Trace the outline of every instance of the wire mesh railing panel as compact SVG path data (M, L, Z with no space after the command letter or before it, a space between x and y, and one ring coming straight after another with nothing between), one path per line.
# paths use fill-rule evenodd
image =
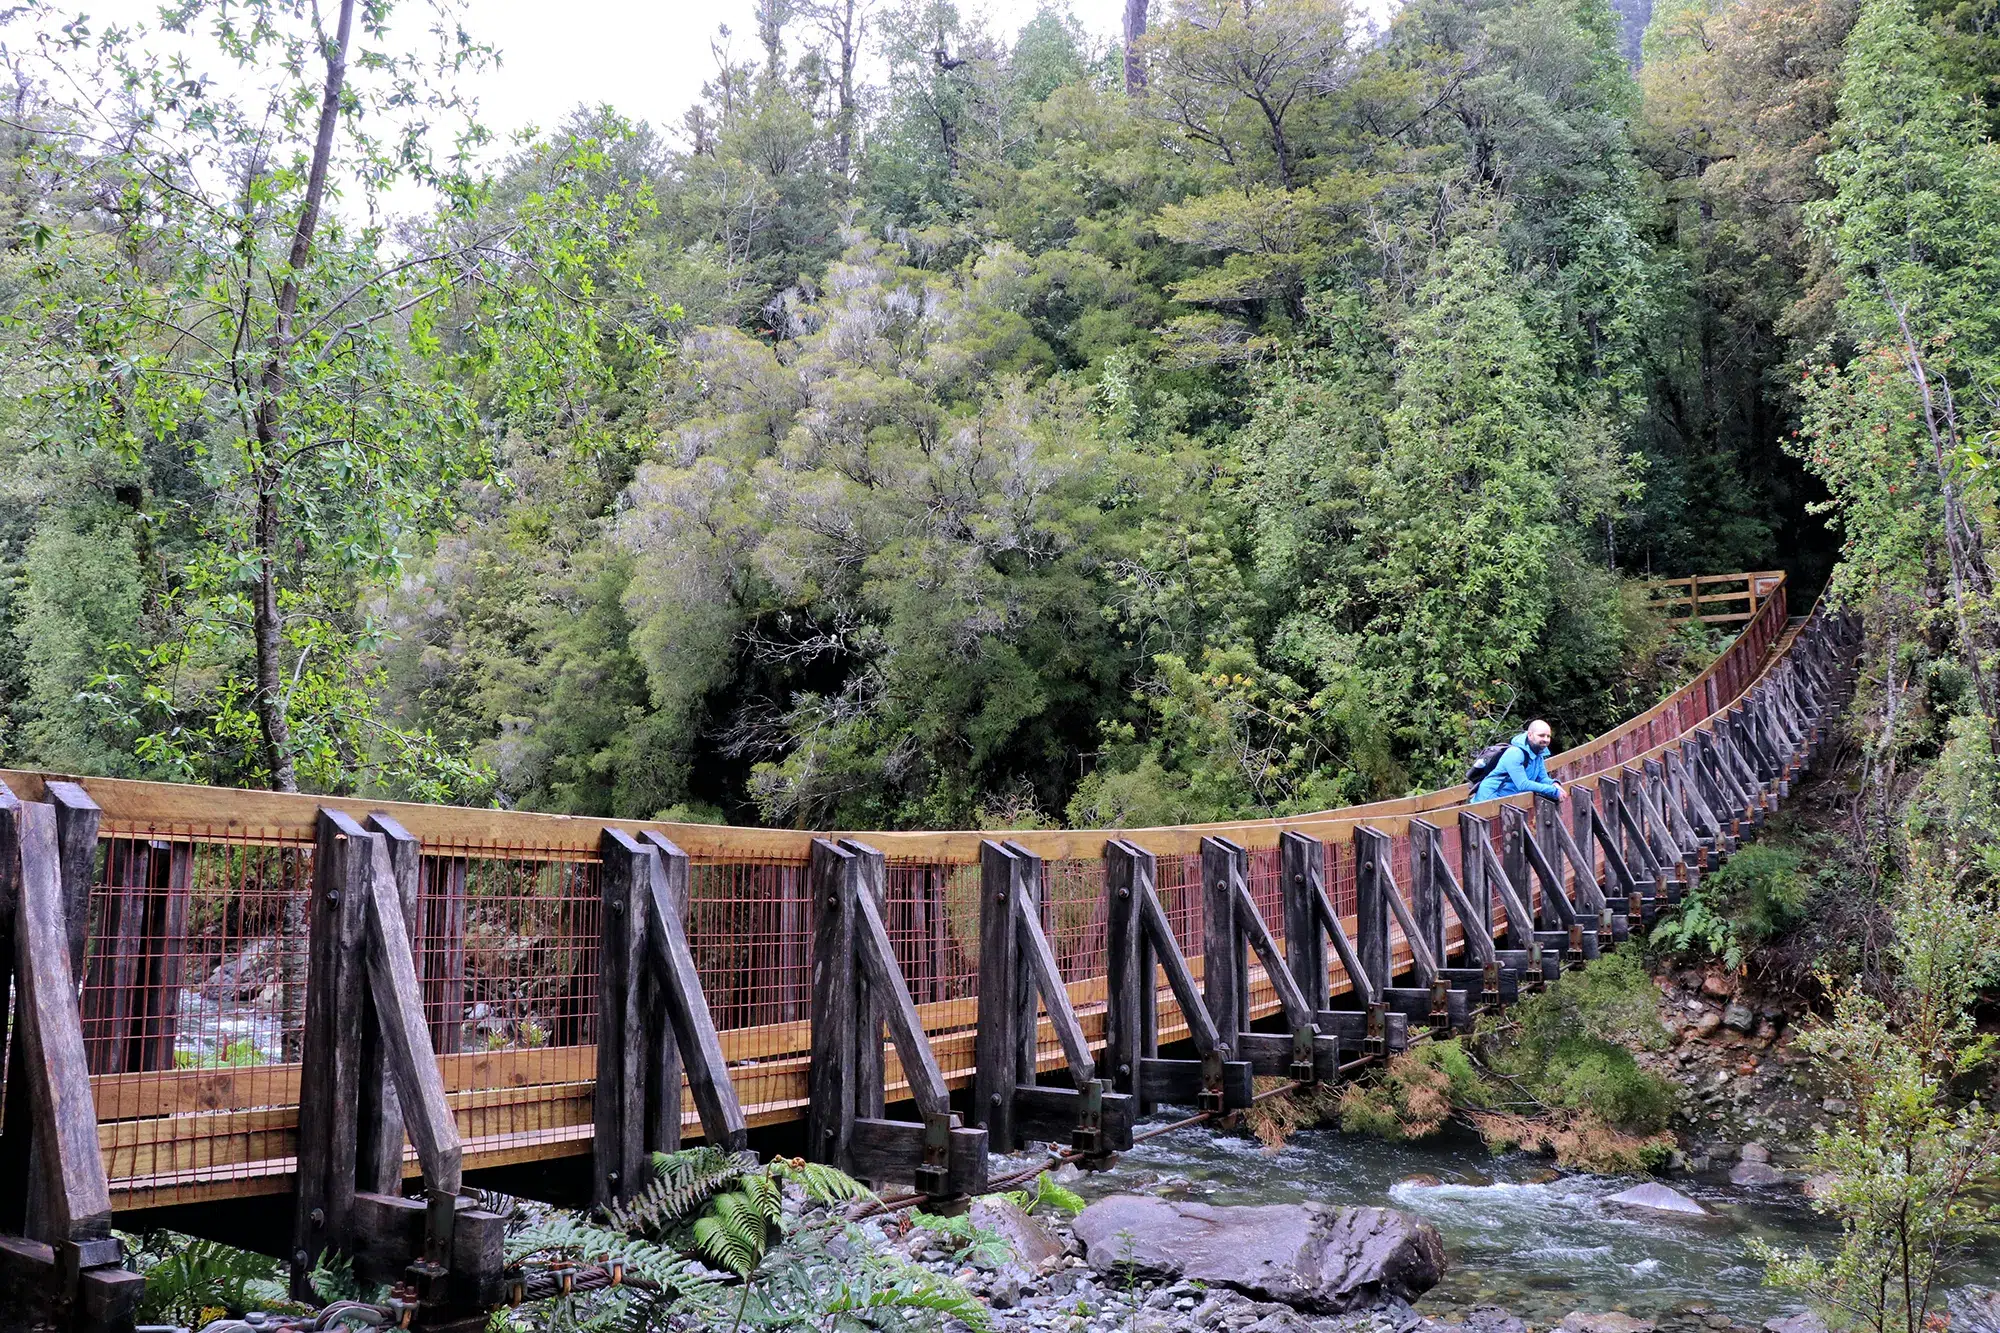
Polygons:
M1156 856L1156 892L1175 938L1185 955L1191 957L1202 954L1205 942L1200 852Z
M427 1020L444 1053L493 1053L595 1045L602 902L597 861L546 859L536 848L457 848L452 855L425 856L420 881L420 913L426 923L419 937L419 972L424 981Z
M975 992L978 963L978 866L949 863L890 861L886 868L887 930L913 1000L919 1005L963 998Z
M1337 915L1345 917L1355 914L1358 910L1357 888L1355 878L1356 853L1352 837L1325 840L1325 885L1332 908Z
M1282 854L1278 846L1250 850L1247 859L1247 888L1260 916L1275 939L1283 941L1285 920L1282 879Z
M114 827L97 846L80 1004L86 1059L93 1081L107 1176L114 1183L141 1182L167 1195L289 1169L303 1027L311 846L204 827Z
M1077 983L1104 976L1106 969L1106 908L1104 862L1101 858L1063 858L1044 862L1043 920L1064 983Z
M805 859L699 860L690 867L688 941L713 1019L720 1030L738 1097L750 1115L802 1100L804 1062L811 1043L812 941L814 915L808 889Z

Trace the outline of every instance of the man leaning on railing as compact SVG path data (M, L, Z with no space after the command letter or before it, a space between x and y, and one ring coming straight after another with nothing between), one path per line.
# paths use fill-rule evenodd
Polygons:
M1530 791L1559 802L1564 799L1564 788L1548 777L1545 763L1552 741L1552 728L1546 720L1536 719L1524 731L1511 739L1478 782L1474 801L1484 801Z

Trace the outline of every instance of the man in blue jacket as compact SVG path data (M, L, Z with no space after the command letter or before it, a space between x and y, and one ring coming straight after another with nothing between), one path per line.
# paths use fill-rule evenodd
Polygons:
M1493 769L1481 781L1474 796L1475 801L1484 801L1528 791L1532 791L1559 802L1564 799L1564 789L1548 777L1545 762L1552 740L1552 728L1544 719L1533 720L1524 732L1514 737Z

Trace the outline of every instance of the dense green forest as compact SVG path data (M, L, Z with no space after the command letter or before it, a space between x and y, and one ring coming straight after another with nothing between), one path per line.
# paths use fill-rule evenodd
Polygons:
M764 0L755 59L719 67L692 108L582 108L553 132L482 150L452 80L489 54L454 21L429 24L422 51L375 5L350 29L293 0L213 8L189 0L159 17L269 83L204 82L148 35L27 6L6 25L0 435L0 747L9 765L231 784L380 792L569 812L841 826L1151 823L1319 808L1453 781L1469 750L1539 713L1570 743L1671 690L1714 646L1641 610L1628 577L1784 566L1815 589L1846 543L1837 584L1890 638L1888 767L1897 720L1989 686L1988 439L1999 396L2000 178L1991 144L2000 60L1987 5L1905 0L1672 0L1655 8L1636 61L1606 0L1409 0L1381 27L1341 0L1156 0L1131 44L1107 47L1059 6L1004 34L968 0ZM415 185L433 211L394 218L384 200ZM353 75L329 100L328 52Z

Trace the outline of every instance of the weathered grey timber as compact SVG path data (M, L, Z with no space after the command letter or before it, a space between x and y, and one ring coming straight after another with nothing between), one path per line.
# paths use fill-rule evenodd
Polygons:
M981 1191L986 1178L987 1129L961 1127L949 1107L949 1092L894 954L873 886L883 883L883 855L863 843L814 840L811 882L816 896L815 1017L809 1083L810 1095L808 1148L811 1155L869 1181L912 1180L920 1191L939 1199ZM881 1107L885 1093L879 1072L870 1087L861 1080L853 1025L864 977L872 1004L859 1041L879 1046L879 1024L884 1018L922 1123L895 1121L860 1112ZM1010 1033L995 1057L1011 1073L1018 1055Z
M1005 1151L1030 1141L1065 1141L1089 1156L1130 1148L1134 1110L1130 1094L1112 1092L1101 1078L1043 925L1040 903L1041 860L1019 843L982 843L980 987L973 1104L973 1122L987 1130L994 1147ZM1039 1081L1036 1055L1040 1015L1044 1008L1063 1054L1069 1086L1042 1086ZM1011 1063L1004 1055L1010 1045L1015 1054Z

